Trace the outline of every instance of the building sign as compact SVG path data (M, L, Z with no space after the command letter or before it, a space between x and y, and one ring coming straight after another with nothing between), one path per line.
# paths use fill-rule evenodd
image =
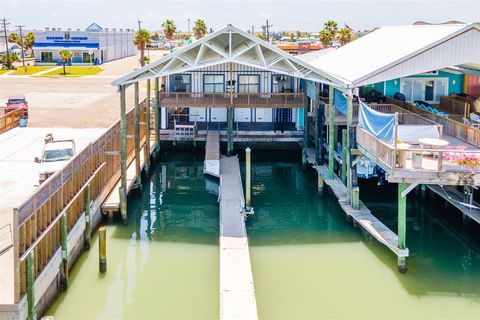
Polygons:
M298 44L298 50L301 51L310 51L311 49L311 44L308 42L303 42Z
M53 41L55 43L81 43L79 42L84 41L88 40L88 37L80 37L70 36L70 34L69 32L65 32L63 37L59 36L47 36L46 39L49 40Z

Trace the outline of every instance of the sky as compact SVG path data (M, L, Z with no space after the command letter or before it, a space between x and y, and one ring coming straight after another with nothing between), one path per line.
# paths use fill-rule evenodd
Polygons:
M251 30L252 26L258 31L268 18L273 31L285 30L320 31L325 21L332 19L338 22L340 26L346 24L357 30L363 30L378 26L410 24L419 20L437 23L452 20L458 20L464 22L475 22L480 20L480 0L472 1L410 1L406 0L350 1L285 1L281 0L271 1L177 1L137 1L115 0L94 1L84 0L16 1L0 0L0 18L6 18L10 24L8 28L12 29L17 25L25 25L27 29L42 29L46 27L77 28L84 29L94 21L103 27L116 28L138 28L137 21L140 19L142 28L159 31L161 23L169 17L174 20L179 30L187 31L189 18L192 22L198 18L203 18L209 28L218 29L230 23L240 28Z

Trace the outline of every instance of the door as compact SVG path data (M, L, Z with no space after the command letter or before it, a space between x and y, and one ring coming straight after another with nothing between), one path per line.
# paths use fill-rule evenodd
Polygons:
M260 91L260 75L238 75L238 89L239 93L249 93L258 94ZM234 113L234 118L236 122L252 122L252 108L235 108Z
M223 74L203 74L203 89L204 93L214 94L217 93L221 93L225 92L225 83ZM227 113L226 108L209 108L210 122L227 122ZM215 97L221 98L221 95L215 95ZM211 95L205 94L204 97L209 97Z
M255 111L255 121L258 122L273 122L273 109L271 108L256 108Z
M402 93L404 94L406 101L412 102L412 81L410 80L402 80Z

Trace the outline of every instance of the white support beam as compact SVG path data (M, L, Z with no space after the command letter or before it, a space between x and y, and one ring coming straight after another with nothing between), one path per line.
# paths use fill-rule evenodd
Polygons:
M413 183L409 185L406 189L401 192L401 194L402 198L406 197L410 191L411 191L419 184L417 183Z

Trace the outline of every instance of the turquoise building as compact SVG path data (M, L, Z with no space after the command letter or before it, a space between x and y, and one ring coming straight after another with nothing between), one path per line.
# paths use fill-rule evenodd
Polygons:
M440 96L447 96L453 93L461 94L463 90L464 74L461 72L454 69L444 69L442 70L429 72L420 74L373 84L366 87L372 87L377 91L382 93L387 96L392 97L395 93L399 92L405 95L406 101L411 102L419 100L434 104L440 103Z

